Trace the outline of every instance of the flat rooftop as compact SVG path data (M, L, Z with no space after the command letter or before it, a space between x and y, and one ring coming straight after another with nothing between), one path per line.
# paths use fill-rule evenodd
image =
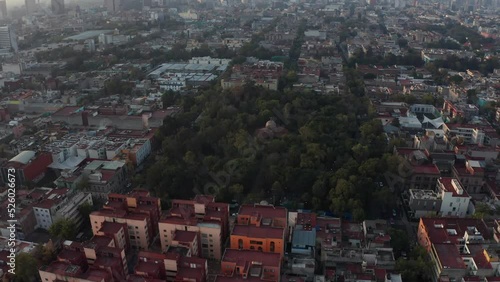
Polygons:
M231 236L244 236L250 238L272 238L279 239L284 237L284 228L280 228L263 226L260 227L244 225L235 225Z
M64 39L65 40L78 40L76 41L90 39L98 36L101 34L107 34L113 32L113 30L89 30L76 35L71 36Z

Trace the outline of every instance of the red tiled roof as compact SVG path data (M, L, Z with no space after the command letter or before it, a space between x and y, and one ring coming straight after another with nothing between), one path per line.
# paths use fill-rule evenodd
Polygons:
M233 229L232 235L239 236L244 236L250 238L283 238L284 234L284 228L280 228L264 226L256 227L257 226L240 225L236 225Z
M136 273L140 272L154 275L159 275L161 270L162 270L160 264L146 262L142 261L138 261L134 269Z
M427 165L416 165L412 166L412 169L414 173L419 174L425 174L440 175L440 172L438 167L434 164L429 164Z
M387 271L384 269L375 268L374 270L374 274L377 279L377 280L382 281L384 281L386 279Z
M54 200L50 199L47 199L43 200L39 203L37 203L33 204L33 207L38 208L45 209L49 209L53 207L53 206L58 203Z
M104 221L102 225L100 231L107 234L114 234L118 233L121 229L127 230L127 225L124 223L120 223Z
M174 236L173 240L181 242L193 242L197 237L197 232L187 231L177 230L174 232Z
M113 241L113 239L109 237L105 236L96 235L92 237L92 239L85 244L85 247L94 245L100 247L106 247L110 245Z
M276 253L264 253L260 251L247 250L226 249L222 259L223 262L231 262L236 263L236 266L245 266L246 263L259 262L264 266L273 267L279 267L281 259L280 258L280 254Z
M309 224L310 225L314 227L316 227L317 221L316 222L317 216L316 218L316 213L307 213L299 212L297 215L296 224L305 225Z
M215 282L262 282L261 278L259 277L255 277L249 276L246 278L244 278L240 276L226 277L228 276L217 275L219 276L216 276Z
M484 253L484 251L480 251L482 252L477 252L475 256L473 256L474 261L479 269L492 269L492 266L488 259ZM481 248L482 248L482 246L478 246Z
M478 219L468 218L421 218L421 220L424 225L428 235L430 241L435 244L450 242L454 244L458 243L458 240L463 238L464 234L468 231L468 227L476 227L486 241L492 237L489 231L489 229L482 220ZM456 236L448 232L448 229L452 229L456 231Z
M194 202L202 204L207 205L207 204L215 201L215 197L214 196L206 195L196 195L193 200Z
M164 282L165 280L151 278L147 278L143 276L132 274L134 275L130 275L126 281L127 282Z
M463 277L463 282L481 282L481 280L479 276L465 276L467 277Z
M126 216L127 212L128 211L122 210L117 210L101 209L101 210L93 212L89 215L112 217L122 218Z
M462 189L462 194L459 194L453 185L452 180L456 178L448 177L442 177L438 179L438 182L442 184L443 189L447 192L449 192L453 194L453 197L469 197L469 195L468 194L460 183L459 184Z
M54 116L68 116L72 114L77 110L81 108L82 107L76 106L66 106L68 107L64 107L52 114Z
M116 172L117 171L111 170L105 170L101 169L100 172L102 176L101 179L101 181L106 181L106 182L110 180L115 176Z
M239 215L245 215L252 216L258 213L261 217L266 218L287 218L287 212L286 208L282 207L276 207L268 205L260 205L256 204L254 205L243 205L241 206L239 211Z
M111 275L106 271L105 270L97 269L89 269L86 273L82 275L82 278L92 281L99 282L104 280L105 281L109 281Z
M167 258L167 255L159 253L144 251L140 251L138 254L138 258L143 258L155 260L163 260Z
M433 246L435 249L439 260L443 268L452 269L466 269L467 267L464 262L456 245L454 244L434 244Z

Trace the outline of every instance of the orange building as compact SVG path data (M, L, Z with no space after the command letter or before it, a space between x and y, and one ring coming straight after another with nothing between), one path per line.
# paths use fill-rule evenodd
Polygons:
M287 226L287 212L286 208L266 205L241 205L239 213L230 238L230 247L233 249L254 250L266 252L279 253L282 259L284 255Z

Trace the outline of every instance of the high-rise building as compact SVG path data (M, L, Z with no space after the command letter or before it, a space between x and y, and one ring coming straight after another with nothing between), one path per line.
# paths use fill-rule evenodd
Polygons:
M144 1L142 0L121 0L121 9L126 11L129 10L142 10L144 6Z
M51 0L51 7L53 14L63 14L65 10L65 7L64 0Z
M35 12L36 12L37 8L36 0L25 0L25 5L28 16L29 15Z
M117 12L121 10L121 0L104 0L104 6L106 7L107 11L113 13Z
M7 15L7 11L6 0L0 0L0 19L6 19Z
M14 30L11 25L8 25L4 26L0 26L0 48L3 49L9 49L16 54L18 49L17 44L17 36Z

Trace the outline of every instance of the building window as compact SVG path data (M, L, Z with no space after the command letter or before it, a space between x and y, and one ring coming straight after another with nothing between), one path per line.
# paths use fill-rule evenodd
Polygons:
M240 239L238 241L238 248L241 249L243 248L243 241L244 240Z
M275 242L272 241L270 244L270 252L275 252Z

